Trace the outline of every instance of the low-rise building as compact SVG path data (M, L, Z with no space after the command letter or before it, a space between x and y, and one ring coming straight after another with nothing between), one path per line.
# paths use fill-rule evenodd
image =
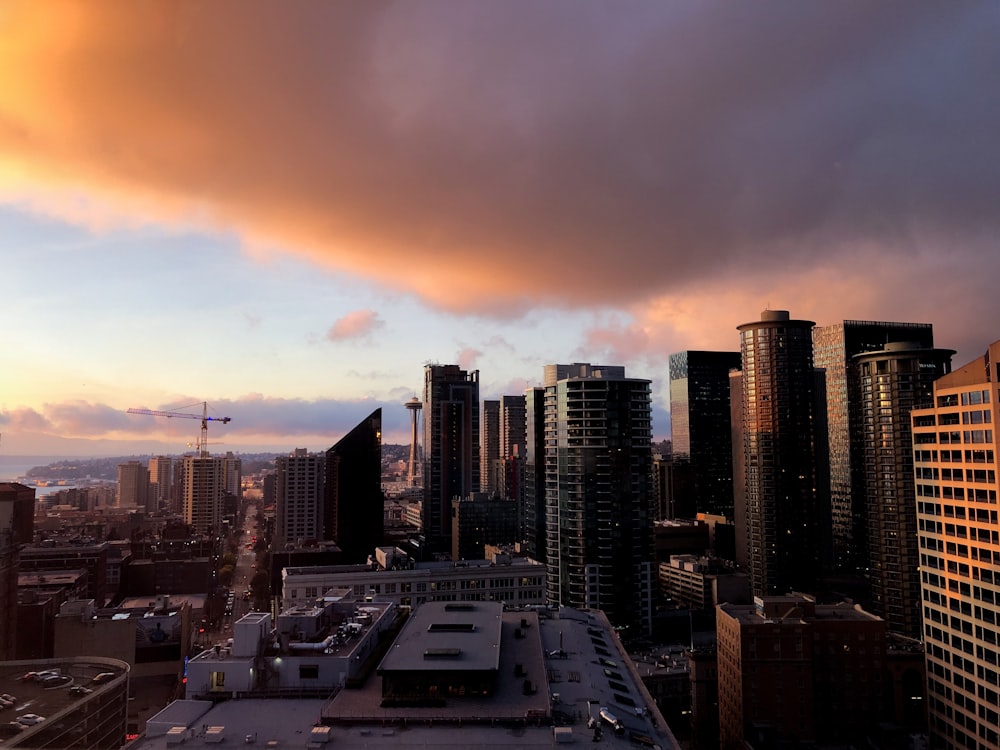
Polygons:
M502 552L490 552L488 559L467 561L438 561L418 562L397 548L379 547L369 565L347 565L312 567L286 567L282 573L282 608L313 603L331 589L350 589L357 598L370 598L412 608L427 601L498 601L512 606L545 605L545 566L527 557L518 557Z

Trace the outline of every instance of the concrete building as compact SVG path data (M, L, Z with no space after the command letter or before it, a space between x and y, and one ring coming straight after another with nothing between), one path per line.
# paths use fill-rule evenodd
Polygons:
M325 489L326 456L319 453L309 454L306 449L296 449L287 456L280 456L275 458L275 529L274 548L279 550L290 544L295 545L305 541L322 539L324 531L323 516Z
M804 596L756 597L753 605L721 604L717 611L717 637L720 747L725 748L744 747L748 741L754 748L824 742L831 743L861 742L878 731L886 698L886 622L854 605L819 605Z
M22 548L33 540L35 500L35 490L19 483L0 483L0 660L15 658L17 651L16 641L18 610L18 575Z
M997 505L998 422L1000 341L990 344L985 354L935 381L932 407L912 410L912 420L918 543L920 553L921 597L926 660L928 727L936 746L985 749L1000 747L1000 645L997 633L1000 620L1000 528Z
M30 707L30 713L41 718L32 724L11 721L0 726L0 740L5 748L71 748L82 750L117 750L125 745L128 714L130 666L125 661L95 656L79 658L25 660L0 662L0 692L15 696L17 706ZM12 719L17 714L12 710L7 710Z
M298 653L268 637L252 618L270 616L252 613L238 623L257 638L239 638L194 660L199 695L172 705L148 722L148 734L134 745L135 750L163 749L182 743L185 748L201 748L220 742L275 747L327 745L348 750L406 747L532 748L599 741L602 747L625 748L641 745L676 750L679 746L606 618L599 612L583 612L566 608L511 611L489 602L440 603L421 606L384 650L356 654L363 670L348 689L335 690L338 671L330 679L328 661L349 669L337 644ZM244 692L251 671L259 682L258 670L274 666L295 683L311 680L320 699L261 700L262 688ZM386 618L372 616L373 625L355 624L357 642ZM286 690L270 689L270 695L288 695L302 687L294 683ZM212 693L212 674L224 673L221 687Z
M740 369L741 359L739 352L685 351L671 354L669 360L669 387L670 397L672 464L685 466L688 480L683 487L670 492L673 507L671 517L694 517L698 512L733 517L733 485L729 372Z
M951 370L952 350L935 349L905 342L887 344L884 349L854 356L859 389L858 406L862 448L859 464L863 478L865 527L867 531L867 573L871 588L871 611L885 619L890 631L918 640L921 634L920 575L911 417L912 409L933 405L933 381Z
M186 695L187 700L206 700L227 697L240 698L291 695L328 697L338 689L360 680L377 650L382 635L395 625L396 609L392 604L364 604L357 606L352 600L296 607L283 610L275 622L270 613L250 612L234 624L231 643L216 644L188 661Z
M650 634L652 627L652 596L654 575L652 529L653 516L650 381L625 377L625 368L578 363L546 365L544 373L544 404L547 586L549 603L581 608L602 609L616 626L628 628L631 635Z
M188 455L181 458L182 476L182 512L185 523L191 525L196 533L221 533L223 516L223 498L225 491L225 466L222 458L205 455Z
M868 536L866 493L864 486L865 472L862 468L866 443L865 430L861 422L864 412L862 404L863 391L859 381L855 356L880 350L894 342L908 342L921 347L933 347L933 329L932 324L854 320L845 320L836 324L816 327L812 330L814 366L823 372L825 397L827 454L829 464L830 524L833 566L840 572L852 572L867 568L869 564L867 548Z
M118 659L131 665L133 678L157 675L180 675L184 666L184 658L190 651L193 622L191 605L182 598L176 601L167 596L157 596L143 606L107 608L97 608L92 600L72 600L63 604L54 622L54 656L58 658L97 656Z
M451 557L454 562L469 559L483 559L486 545L512 545L518 541L518 508L515 501L482 493L474 493L466 498L457 498L452 501L452 538Z
M282 608L310 604L330 591L348 590L358 598L371 597L377 601L392 602L401 607L415 607L429 601L502 601L513 607L545 604L545 567L534 560L491 549L487 559L455 562L447 561L417 561L396 548L384 547L375 549L371 564L300 567L286 567L282 573Z
M742 604L751 602L749 579L746 574L737 572L722 560L691 555L671 555L669 562L658 565L661 594L681 606L698 611L713 609L718 605L724 603Z
M148 468L138 461L131 461L117 466L117 506L123 508L134 508L149 512L156 509L151 507L150 481Z
M481 402L480 421L480 492L491 495L497 492L497 486L495 471L495 466L501 457L500 444L500 400L484 400Z
M425 369L424 398L424 490L422 527L425 538L425 554L448 553L451 543L451 500L456 497L465 497L480 488L480 426L479 371L467 372L456 365L427 365Z
M786 310L764 310L760 320L738 326L741 343L742 370L740 379L739 418L734 424L741 433L734 452L742 448L742 482L736 482L737 506L742 506L748 571L755 596L815 590L819 577L824 523L817 496L816 422L817 418L811 332L814 322L792 319Z
M243 496L242 483L242 459L228 450L223 459L223 490L225 494L239 498Z
M172 457L166 456L157 456L149 459L148 466L150 489L154 509L175 512L180 512L179 497L175 491L174 474L174 462Z

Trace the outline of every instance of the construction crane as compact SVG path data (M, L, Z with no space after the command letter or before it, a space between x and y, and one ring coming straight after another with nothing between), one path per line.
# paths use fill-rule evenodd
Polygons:
M140 408L129 408L126 413L133 414L140 414L152 416L172 418L201 419L201 430L197 448L201 456L208 456L208 421L218 421L225 424L231 421L231 417L212 417L207 414L207 402L202 402L202 415L192 413L144 409Z

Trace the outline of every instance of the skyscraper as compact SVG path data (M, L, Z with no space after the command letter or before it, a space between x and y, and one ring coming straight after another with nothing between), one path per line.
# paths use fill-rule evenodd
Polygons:
M381 447L382 413L380 407L365 418L326 452L326 475L325 510L326 538L335 540L342 551L344 563L364 563L384 541L384 497L381 487Z
M614 625L629 628L633 634L650 632L653 556L652 531L653 512L650 381L626 378L624 368L578 364L545 366L544 390L547 598L551 603L604 610Z
M191 525L196 533L220 532L221 528L224 488L224 467L222 458L205 455L186 456L182 459L182 495L183 515L185 522Z
M909 342L924 347L933 347L933 330L931 324L917 323L845 320L841 323L813 328L814 366L824 372L826 410L826 436L829 470L829 500L831 520L832 562L836 569L846 572L862 569L868 565L866 512L865 507L865 472L861 469L865 447L861 421L863 414L860 404L861 397L854 357L865 352L879 351L891 342Z
M674 504L692 510L685 515L692 518L699 512L733 518L733 485L729 373L740 368L739 352L685 351L670 355L669 362L672 464L687 464L689 482L685 489L691 497L678 497L676 492L671 494Z
M451 545L451 500L457 497L465 497L480 488L480 438L479 371L467 372L456 365L426 365L425 370L424 397L424 497L422 509L422 521L427 553L449 553Z
M757 596L780 595L792 590L811 591L816 587L820 566L820 517L817 499L814 444L815 392L811 332L814 322L791 319L787 310L765 310L760 320L740 325L742 367L741 386L741 432L743 456L746 550L753 594Z
M998 489L997 471L1000 382L1000 341L993 342L981 356L935 381L932 407L912 410L914 460L926 668L928 724L935 747L959 747L992 750L1000 746L1000 530L997 507Z
M326 458L325 454L309 454L306 449L297 448L289 455L276 457L275 462L276 473L275 478L275 549L281 550L285 544L293 544L309 540L323 539L324 529L323 519Z
M921 623L920 587L911 414L913 409L932 405L934 380L950 371L951 350L934 349L904 342L886 344L883 350L856 355L853 359L859 387L860 431L863 445L862 464L864 513L868 536L868 575L872 591L871 611L886 620L889 631L920 639Z

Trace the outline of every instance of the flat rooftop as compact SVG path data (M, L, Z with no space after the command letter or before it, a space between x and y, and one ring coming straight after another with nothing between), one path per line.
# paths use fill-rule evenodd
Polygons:
M466 670L471 671L494 670L499 669L503 605L497 602L430 602L414 609L392 647L385 656L378 670L379 674L386 672L412 672L436 670Z
M342 689L328 701L305 699L243 699L173 711L175 734L185 734L182 746L177 738L147 736L133 745L134 750L215 747L221 734L223 745L244 744L250 736L252 746L267 748L289 747L372 748L420 747L433 748L546 748L562 742L591 743L595 734L587 719L597 718L602 706L622 723L621 733L598 719L603 746L634 748L638 743L672 750L679 747L602 613L561 608L557 610L508 610L502 612L499 675L495 694L487 698L476 697L448 698L441 707L382 707L381 679L372 673L359 689ZM169 716L170 706L149 722ZM533 691L524 692L526 679Z

